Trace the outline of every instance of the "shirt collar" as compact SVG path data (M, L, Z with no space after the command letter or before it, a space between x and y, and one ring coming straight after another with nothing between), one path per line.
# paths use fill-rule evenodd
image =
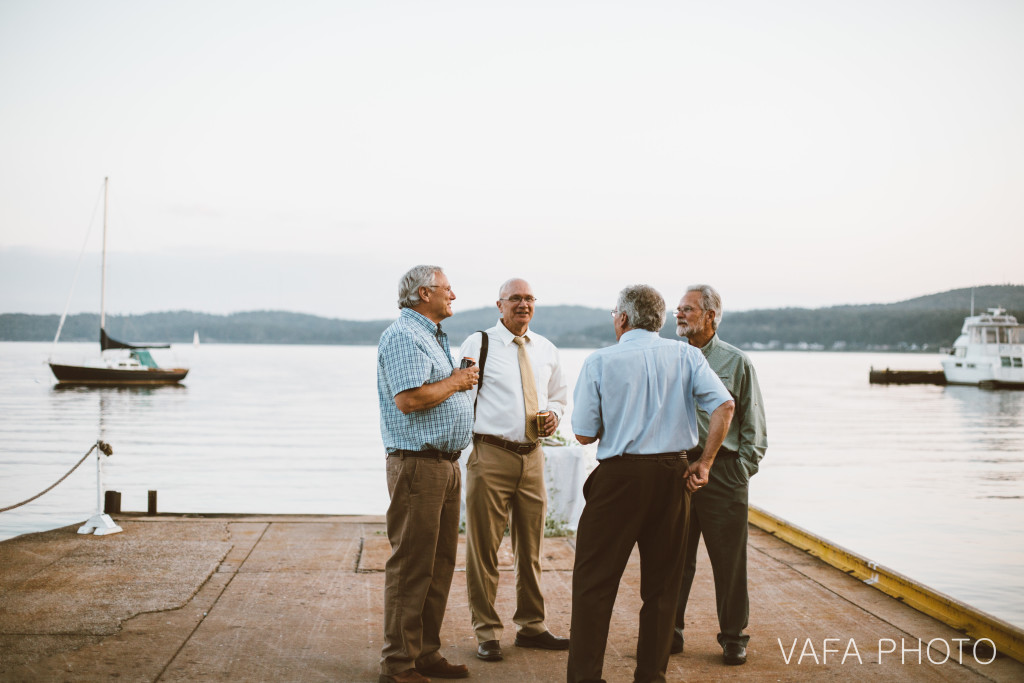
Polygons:
M410 308L403 308L401 311L401 316L414 323L422 327L433 336L438 336L444 334L439 323L435 323L425 316Z
M659 336L658 333L639 328L634 328L623 333L617 343L623 343L631 341L641 340Z
M717 345L719 341L716 333L700 350L707 359Z
M515 336L504 324L500 318L496 326L497 330L496 335L506 346L513 343ZM522 336L527 337L527 341L529 341L529 329L527 329Z

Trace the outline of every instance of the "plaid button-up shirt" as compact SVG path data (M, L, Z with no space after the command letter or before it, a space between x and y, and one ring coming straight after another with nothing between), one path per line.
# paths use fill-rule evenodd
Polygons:
M469 445L472 433L473 409L469 392L457 392L437 406L405 415L398 409L393 398L403 391L440 381L450 376L454 368L447 335L434 323L424 316L408 308L403 308L398 319L384 331L379 342L377 377L382 437L386 451L436 449L449 452L460 451Z

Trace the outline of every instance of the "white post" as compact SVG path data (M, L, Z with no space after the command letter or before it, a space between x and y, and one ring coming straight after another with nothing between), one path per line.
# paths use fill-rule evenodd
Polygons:
M104 513L103 506L103 486L102 465L103 451L98 444L96 449L97 457L97 506L96 513L85 522L78 530L77 534L107 535L122 532L122 528L115 523L110 516Z

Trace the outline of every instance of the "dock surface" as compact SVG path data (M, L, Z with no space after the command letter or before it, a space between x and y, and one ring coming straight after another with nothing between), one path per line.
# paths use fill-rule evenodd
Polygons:
M125 532L108 536L77 535L77 526L23 536L0 543L0 681L377 681L383 634L383 567L390 551L382 517L320 516L113 516ZM670 659L668 681L748 680L753 681L1024 681L1024 664L968 643L962 655L957 650L960 633L760 530L750 526L749 567L751 606L747 665L724 667L717 641L713 581L706 554L702 552L687 614L686 652ZM462 545L442 633L444 657L470 666L470 680L515 683L564 681L567 653L514 648L514 578L506 539L497 605L508 629L502 639L504 662L477 661L468 611ZM639 606L639 558L635 551L620 585L603 672L609 683L632 680ZM543 577L549 629L568 636L574 551L572 538L545 539Z

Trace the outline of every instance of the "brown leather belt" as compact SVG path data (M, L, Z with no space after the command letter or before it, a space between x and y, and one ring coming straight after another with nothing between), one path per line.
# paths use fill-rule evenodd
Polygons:
M398 450L387 453L388 457L399 457L403 458L407 457L443 460L454 462L459 459L461 452L448 452L432 449L418 451L404 450Z
M474 440L489 444L518 455L525 455L535 450L539 445L535 442L529 442L523 443L507 440L497 436L492 435L473 433Z

